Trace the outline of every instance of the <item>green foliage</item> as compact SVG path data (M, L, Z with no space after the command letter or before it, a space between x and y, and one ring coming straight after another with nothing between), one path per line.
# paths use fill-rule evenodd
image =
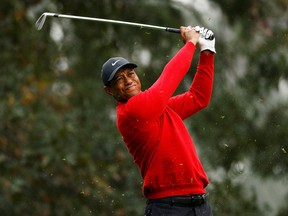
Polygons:
M0 215L104 215L144 215L145 200L141 193L142 180L139 172L124 144L115 124L115 101L104 93L100 77L101 66L110 56L123 56L140 65L137 71L142 79L142 83L145 89L159 76L163 67L182 45L179 35L134 27L63 19L48 18L42 30L38 32L34 27L35 20L45 11L112 19L174 27L182 25L185 12L193 15L193 23L205 21L192 5L182 7L187 11L180 11L179 3L168 1L110 1L44 1L40 0L28 1L1 1L0 22L1 71L0 77ZM287 10L287 0L253 2L247 1L235 2L214 0L215 4L221 7L224 16L230 22L222 24L234 32L229 37L222 33L220 26L214 26L217 48L214 92L210 106L187 122L193 136L200 150L200 156L210 176L211 182L209 187L210 199L215 215L265 215L266 208L257 205L258 194L253 189L246 197L247 185L234 180L248 169L253 173L250 177L273 178L287 178L288 157L287 120L287 61L287 17L281 15ZM192 79L198 58L195 55L194 64L189 75L179 90L185 89L188 80ZM287 214L287 208L283 203L283 208L273 211L280 216ZM249 166L235 171L235 166L249 160ZM220 168L224 171L216 176L212 174ZM147 56L147 62L142 60Z
M214 203L213 208L214 214L219 215L227 216L232 215L252 215L250 216L264 215L264 210L261 211L257 205L255 194L245 193L243 187L243 186L233 183L229 177L225 177L222 183L214 183L214 189L211 190L212 194L218 195L216 196L211 196L210 202ZM223 190L223 185L225 185L225 190Z

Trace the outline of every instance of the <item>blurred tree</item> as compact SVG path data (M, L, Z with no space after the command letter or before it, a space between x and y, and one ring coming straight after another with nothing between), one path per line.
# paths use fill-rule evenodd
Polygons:
M34 27L35 21L42 12L47 11L148 23L166 24L173 26L180 21L179 13L167 2L160 5L163 10L158 14L159 8L151 1L126 1L92 1L83 3L78 1L36 1L4 1L1 5L0 19L1 23L1 59L0 92L1 96L0 115L0 170L0 209L1 215L142 215L145 203L142 196L140 175L125 147L115 125L114 112L115 102L104 93L100 73L103 62L111 55L123 55L136 61L142 58L141 50L154 47L153 52L167 61L169 58L158 52L170 53L172 41L177 42L180 36L174 35L167 37L167 33L158 33L141 29L89 22L81 22L48 18L42 31L37 32ZM164 62L153 67L156 71L151 73L151 79L159 74ZM148 10L151 16L146 16ZM155 42L160 46L155 48Z
M238 176L245 175L245 172L252 172L244 184L236 184L238 177L233 175L231 186L240 187L245 191L250 187L254 178L259 175L263 178L283 181L283 187L287 181L288 157L287 153L288 143L287 129L288 83L286 72L288 67L287 54L288 49L287 30L288 17L287 13L288 1L245 1L237 2L212 0L215 5L215 12L218 7L223 13L220 19L221 27L214 26L216 34L219 36L217 42L218 51L216 61L216 71L214 91L214 96L206 114L199 114L193 121L203 123L202 128L192 123L192 129L206 147L202 152L207 161L208 166L216 170L220 167L225 169L225 173L233 173L235 168L234 164L244 164ZM275 192L266 198L271 201L261 214L254 215L273 215L277 214L278 209L270 209L274 206L278 206L277 201L281 190L287 192L285 188L279 188L279 192ZM261 199L261 191L258 184L258 189L253 192L258 196L247 196L247 200L251 198L251 202ZM225 188L226 182L223 177L220 185L216 178L214 183ZM233 204L233 210L225 215L242 215L233 211L237 209ZM216 191L213 186L214 179L211 177L212 193ZM246 207L241 205L243 212L250 212ZM224 215L222 211L216 210L216 214Z
M75 1L36 0L30 1L1 1L0 20L1 71L0 76L0 207L1 215L129 215L143 215L145 201L141 192L142 181L139 173L124 145L115 125L115 103L113 99L105 95L100 77L102 63L111 56L123 56L139 64L138 72L146 89L159 75L163 67L182 45L179 35L126 26L62 19L48 18L42 30L38 32L34 27L35 20L45 11L137 22L171 27L199 23L207 24L216 33L217 43L216 70L214 92L211 104L206 111L200 113L186 123L197 143L203 161L210 177L211 183L208 189L211 194L211 201L215 215L271 215L270 206L260 206L255 201L259 195L256 190L247 191L247 182L238 180L250 170L256 176L263 178L287 178L287 159L288 145L287 132L287 67L287 0L265 1L211 1L214 10L221 9L222 15L221 25L212 25L218 22L208 17L213 14L209 10L204 17L196 8L193 2L185 5L175 1L129 0L87 1L83 2ZM192 79L197 59L195 55L194 65L179 91L184 89L187 81ZM287 208L283 203L283 208L278 210L278 216L287 215Z

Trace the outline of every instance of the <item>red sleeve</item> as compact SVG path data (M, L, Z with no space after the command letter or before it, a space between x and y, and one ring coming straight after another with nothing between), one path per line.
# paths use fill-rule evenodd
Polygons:
M159 117L163 112L167 105L169 100L188 71L191 65L192 60L196 47L192 42L189 42L184 45L172 59L168 62L160 76L154 84L147 90L129 99L126 105L126 110L127 114L139 120L151 120Z
M182 120L190 116L204 108L207 107L210 101L212 93L214 73L214 54L207 54L201 53L200 58L195 76L191 85L189 89L186 93L174 97L170 99L169 104L170 107L181 116Z

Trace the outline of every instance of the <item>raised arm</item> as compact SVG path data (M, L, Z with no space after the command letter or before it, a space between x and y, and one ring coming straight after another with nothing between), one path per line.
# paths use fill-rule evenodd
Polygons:
M172 97L169 102L169 106L176 112L177 112L182 119L185 119L190 116L204 108L207 107L210 101L212 93L213 82L214 74L214 55L209 51L205 51L200 54L200 58L197 69L196 73L189 89L186 93Z
M198 27L200 31L201 35L199 42L201 54L200 55L200 60L198 64L197 71L188 92L170 99L169 106L180 115L182 119L184 119L190 116L200 110L204 108L209 104L212 93L213 82L214 72L214 54L216 53L215 46L215 38L214 33L210 30L203 28Z
M189 27L181 27L180 29L182 38L185 44L177 53L168 63L165 67L159 78L157 80L149 89L135 96L128 101L126 106L130 114L139 119L148 120L153 118L157 118L161 115L168 103L169 99L173 94L184 77L188 71L191 65L192 60L199 38L199 34L193 28Z

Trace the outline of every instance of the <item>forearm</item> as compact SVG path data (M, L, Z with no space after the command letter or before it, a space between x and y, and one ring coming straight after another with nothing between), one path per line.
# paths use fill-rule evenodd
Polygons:
M206 107L209 103L211 98L213 85L214 73L214 54L213 54L209 51L204 51L202 52L201 52L196 74L192 83L189 90L193 95L196 99L197 102L200 107Z
M177 54L173 57L165 67L162 73L158 79L151 88L151 90L156 89L157 89L157 92L161 92L165 93L164 97L168 100L173 94L184 77L188 71L191 65L193 56L196 48L194 44L191 42L187 42L184 47L179 50Z

